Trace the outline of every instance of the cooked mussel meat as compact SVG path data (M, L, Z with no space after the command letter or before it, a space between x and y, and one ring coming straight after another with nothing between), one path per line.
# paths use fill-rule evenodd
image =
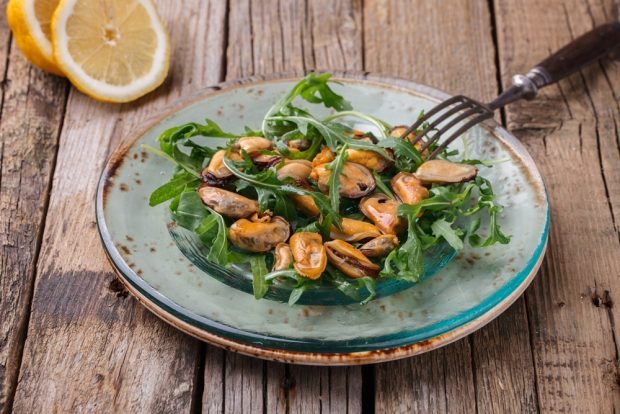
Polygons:
M272 151L266 153L260 153L256 154L251 157L254 164L261 169L265 169L273 166L279 163L282 158L280 154Z
M259 154L263 151L267 151L273 149L273 143L268 139L261 137L242 137L237 140L234 145L234 148L245 151L250 157L255 156Z
M370 170L362 165L350 162L345 162L342 168L342 171L339 177L339 194L344 197L353 199L362 197L374 191L376 183ZM332 172L325 164L313 168L312 173L310 177L316 181L320 190L325 193L329 191L329 187L328 183Z
M322 238L320 234L311 232L296 232L291 238L289 242L293 257L295 270L301 275L310 279L315 279L319 278L325 269L327 264L326 250L322 242Z
M278 216L270 217L267 215L260 216L255 215L250 220L243 218L238 220L231 225L228 233L228 237L232 244L242 249L252 252L266 252L275 248L278 244L283 243L289 238L290 232L290 224L282 217Z
M408 126L402 125L392 127L389 131L389 135L396 138L401 138L408 128ZM409 133L405 138L410 141L414 139L414 133Z
M397 209L400 203L393 199L382 193L376 193L362 199L359 205L361 212L373 222L383 233L390 234L396 234L402 230L406 224L405 220L397 216Z
M368 257L376 258L385 256L388 254L398 246L399 242L398 238L392 234L386 234L377 237L369 241L362 245L359 249L361 253Z
M314 217L319 215L320 211L314 200L311 196L307 195L292 195L290 196L294 203L303 213L309 217Z
M272 271L285 270L289 268L293 263L293 258L291 249L288 244L283 242L275 246L274 253L274 262L273 266Z
M224 183L233 176L233 173L228 169L224 163L224 157L236 161L242 160L242 158L237 152L229 152L228 155L226 150L222 149L215 152L211 158L208 165L203 170L201 175L202 181L212 185L216 184L220 185Z
M376 277L381 267L371 261L357 249L350 244L342 240L332 240L324 244L329 261L337 268L346 275L354 278L358 278L366 276Z
M318 154L316 154L312 161L312 167L316 167L330 162L334 160L335 156L333 152L327 146L323 146L321 150Z
M283 181L287 178L291 178L297 183L302 183L306 181L312 170L312 168L309 162L305 160L296 160L291 162L285 163L282 167L277 170L276 175L279 180Z
M360 164L371 170L381 172L387 169L392 165L392 161L386 158L375 151L368 150L352 149L350 148L346 150L347 156L347 161L350 162Z
M383 233L374 225L364 221L346 218L342 218L341 223L341 229L339 229L335 226L332 226L330 234L330 238L343 240L349 242L355 242L372 238L379 236Z
M240 218L247 217L259 211L259 206L257 201L248 198L236 193L219 188L206 185L202 185L197 191L204 204L220 214L234 218Z
M410 204L415 204L429 197L429 190L422 185L421 181L416 178L413 174L405 172L400 172L391 179L391 186L394 192L403 203Z
M287 146L290 151L294 152L298 152L306 150L310 147L312 142L308 139L304 138L298 138L300 139L296 139L288 141Z
M439 160L430 160L422 163L415 173L415 177L423 183L426 184L436 183L443 184L458 183L471 180L476 177L478 171L476 167L470 164L454 163L449 161L437 159Z

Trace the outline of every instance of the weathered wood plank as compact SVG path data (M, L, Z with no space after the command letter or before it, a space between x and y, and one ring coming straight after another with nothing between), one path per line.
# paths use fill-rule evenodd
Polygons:
M535 401L532 359L529 349L529 338L524 303L520 299L508 312L474 335L442 350L407 360L376 366L376 408L378 412L406 412L413 408L423 411L470 412L477 408L480 412L520 412L531 408L531 402ZM496 76L490 11L486 2L443 1L441 8L431 1L417 1L413 4L387 0L366 1L364 11L365 69L403 77L436 86L454 94L461 93L483 100L493 99L498 90ZM509 359L504 358L506 354L515 355Z
M225 378L226 384L224 397L225 407L225 412L234 413L263 413L263 404L266 397L264 393L265 381L265 366L266 362L255 358L250 358L234 353L227 353L225 361Z
M288 406L289 401L288 398L290 391L295 385L290 378L289 370L289 366L283 363L270 363L267 370L266 387L266 412L272 414L288 414L290 410Z
M204 387L202 397L202 412L206 414L220 414L224 412L225 374L225 350L212 346L208 346L206 352L204 371Z
M39 262L29 328L14 406L16 412L188 412L191 406L201 345L195 340L161 322L122 290L116 281L105 258L96 232L93 214L93 200L99 174L112 148L147 117L156 114L180 96L219 80L223 54L224 19L214 11L221 2L198 3L158 1L159 9L170 30L173 47L171 77L161 89L133 104L120 106L100 104L71 89L61 137L50 205ZM211 48L220 48L219 52L199 53L187 42L188 38L208 40Z
M10 48L10 36L4 18L0 24L0 38L8 41L0 46L0 83L3 92L0 101L0 319L0 400L0 412L9 412L15 389L27 324L36 260L38 254L49 194L49 186L54 165L60 127L64 113L67 86L63 79L46 74L29 65L21 55L15 44ZM1 2L1 10L5 9L5 2Z
M317 67L336 69L362 68L361 53L361 4L359 0L335 2L325 0L281 2L276 0L265 1L231 0L229 7L227 60L226 79L277 72L308 70ZM313 412L312 405L322 400L322 409L334 412L361 412L361 370L357 368L324 368L288 367L283 364L262 362L243 356L230 353L214 353L205 367L205 390L217 389L220 383L225 383L228 391L221 395L223 401L216 401L218 395L214 392L203 395L203 411L215 412L224 407L224 412L241 412L260 411L264 408L269 412ZM331 379L332 387L325 385L317 387L321 378ZM216 371L225 366L224 379L216 378Z
M550 249L540 275L526 294L538 388L539 408L545 412L612 412L620 408L618 389L618 351L614 323L618 318L618 307L612 307L612 297L620 288L620 255L618 232L614 225L620 206L617 195L620 166L617 125L619 118L618 105L620 70L618 63L607 63L586 69L555 86L545 89L535 101L515 104L506 111L509 126L528 147L537 161L547 184L552 206ZM496 2L499 51L503 79L506 84L512 74L523 71L574 37L612 18L613 1L590 2L584 0L535 2Z
M12 40L12 36L6 19L2 18L0 21L0 39L2 39L0 46L0 108L3 102L7 71L6 70L8 65L10 49ZM0 0L0 9L5 11L8 0ZM1 118L1 111L0 116Z
M360 367L309 367L292 365L290 369L290 380L293 385L289 392L289 405L291 413L302 414L310 412L315 413L362 413L362 376Z
M446 348L400 361L383 364L376 367L376 394L375 399L376 411L380 413L441 412L457 412L468 413L475 412L474 380L469 360L463 362L463 358L470 357L471 351L469 341L462 340Z

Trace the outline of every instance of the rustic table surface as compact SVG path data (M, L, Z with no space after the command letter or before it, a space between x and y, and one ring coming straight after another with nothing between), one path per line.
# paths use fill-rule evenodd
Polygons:
M294 366L244 357L204 344L164 324L120 288L104 255L94 224L94 195L98 176L110 152L144 121L183 96L219 81L278 71L318 69L361 70L402 77L486 100L494 97L511 78L572 38L617 16L618 0L290 0L158 0L159 10L171 33L173 48L171 76L162 88L135 103L124 105L101 104L83 96L62 79L42 73L25 62L12 38L4 16L0 20L0 402L0 412L200 412L217 413L350 412L576 412L611 413L620 408L619 346L614 321L620 320L614 300L620 289L620 63L605 60L544 91L536 101L511 105L501 116L501 121L524 142L541 168L552 203L552 226L547 257L531 287L507 312L478 332L443 349L404 360L372 366L335 368Z

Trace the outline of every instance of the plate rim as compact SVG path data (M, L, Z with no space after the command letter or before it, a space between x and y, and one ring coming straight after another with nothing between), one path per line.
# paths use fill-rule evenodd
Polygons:
M175 303L146 282L129 267L118 251L106 226L104 213L108 189L115 174L122 164L126 154L144 134L172 115L183 109L210 97L239 88L273 82L296 81L305 72L272 73L267 76L255 76L219 83L192 94L159 114L145 121L146 126L141 128L118 146L107 161L99 179L96 196L96 219L98 232L108 259L117 277L134 297L155 315L184 332L225 349L260 358L284 362L315 365L346 365L376 363L398 359L418 354L447 345L484 326L505 311L527 288L535 276L544 258L548 242L550 211L548 199L540 172L524 146L512 135L491 119L483 126L501 142L510 147L515 156L520 158L526 172L534 172L536 176L530 178L533 185L538 184L546 211L545 223L541 238L533 254L520 272L514 275L512 281L521 273L527 272L519 283L508 292L501 295L502 299L479 312L462 323L452 322L457 325L431 338L403 345L365 351L345 352L312 352L260 346L225 337L196 325L200 322L188 315L184 315L188 320L179 317L176 313L185 313L166 304L167 301L190 314L196 313ZM397 89L433 100L444 99L450 95L438 89L400 78L365 72L333 71L334 79L349 82L359 81L376 85L384 88ZM229 325L210 320L213 329L232 330ZM480 302L477 307L496 296L510 285L510 281L497 291ZM232 327L247 337L253 333ZM468 310L459 315L468 314Z

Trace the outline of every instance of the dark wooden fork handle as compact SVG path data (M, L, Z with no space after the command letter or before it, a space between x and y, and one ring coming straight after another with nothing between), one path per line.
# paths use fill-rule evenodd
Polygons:
M543 74L545 83L536 86L541 87L556 82L573 73L580 68L606 56L620 46L620 22L612 22L596 28L579 37L550 56L534 67Z
M525 75L517 75L513 77L513 85L495 100L487 105L493 110L504 106L509 103L523 98L528 99L533 99L540 88L554 83L568 76L589 64L612 53L620 48L620 22L613 22L598 27L574 40L538 64Z

